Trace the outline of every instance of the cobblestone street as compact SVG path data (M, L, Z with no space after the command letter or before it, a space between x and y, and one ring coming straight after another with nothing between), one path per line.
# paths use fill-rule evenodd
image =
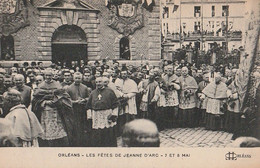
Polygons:
M160 132L160 140L161 142L160 147L218 147L222 148L227 146L231 144L232 142L231 138L233 134L228 133L223 131L214 131L206 130L206 129L202 127L197 127L199 128L182 128L166 129ZM122 146L121 143L121 138L119 138L118 141L118 146Z
M160 132L160 138L161 142L160 146L163 147L225 147L229 145L232 141L231 139L233 134L221 131L215 131L205 130L205 128L201 127L197 128L183 128L167 129Z

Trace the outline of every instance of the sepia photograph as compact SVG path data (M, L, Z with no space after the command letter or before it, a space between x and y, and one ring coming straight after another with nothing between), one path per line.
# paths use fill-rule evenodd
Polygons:
M174 166L181 167L259 167L260 141L260 54L259 50L260 20L260 0L255 0L0 0L0 162L5 163L6 167L154 167L174 167L169 162L176 162ZM209 160L210 165L204 161ZM36 166L32 166L33 161Z

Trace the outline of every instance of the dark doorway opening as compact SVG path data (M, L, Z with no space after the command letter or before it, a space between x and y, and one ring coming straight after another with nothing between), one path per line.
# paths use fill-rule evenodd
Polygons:
M14 45L14 38L10 35L8 36L2 36L1 39L1 43L0 47L2 48L0 48L1 52L1 60L15 60Z
M126 60L130 60L131 55L130 50L129 43L129 39L127 37L123 37L120 41L119 43L120 45L120 59Z
M72 66L72 62L76 62L77 66L81 66L82 61L84 64L87 60L87 41L85 32L79 27L78 26L70 25L66 25L58 28L54 33L52 39L52 62L53 62L62 66L70 67Z
M53 44L52 47L52 62L59 64L63 66L66 65L66 67L71 67L72 65L72 61L76 61L79 67L82 59L85 63L87 59L87 45L83 44Z

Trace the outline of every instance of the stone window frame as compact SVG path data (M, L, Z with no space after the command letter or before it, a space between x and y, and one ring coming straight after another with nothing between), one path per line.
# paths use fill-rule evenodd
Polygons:
M119 59L120 61L120 41L123 37L127 37L129 41L129 49L131 54L130 59L131 60L135 60L136 58L136 48L137 48L136 44L136 40L132 35L126 36L125 36L121 34L117 36L114 41L114 51L115 59Z
M16 54L15 49L16 48L15 41L15 36L11 34L7 35L9 36L5 36L8 37L10 36L12 39L12 44L13 42L12 47L13 55L13 59L10 59L10 61L12 61L16 60L16 57L15 52ZM3 49L2 46L2 41L3 35L1 35L0 38L0 60L6 61L9 59L3 59L2 56Z

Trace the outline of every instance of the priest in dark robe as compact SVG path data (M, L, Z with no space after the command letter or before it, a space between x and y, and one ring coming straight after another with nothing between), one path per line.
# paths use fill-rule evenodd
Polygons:
M197 110L198 116L199 121L198 119L198 121L200 126L205 126L205 117L206 113L207 99L203 93L202 95L202 91L209 83L209 74L207 73L203 75L203 81L200 82L198 86L199 87L198 90L197 94L199 99L197 103L198 112Z
M188 75L188 69L187 67L183 67L182 70L182 76L180 77L179 78L181 88L180 97L180 102L179 106L180 110L179 117L180 122L183 127L195 127L196 125L196 121L197 121L195 108L197 104L197 97L196 93L198 88L197 82L196 81L192 76Z
M90 72L86 71L88 72L84 72L83 79L82 85L83 84L92 90L96 89L95 88L95 81L93 77Z
M142 118L146 118L156 122L156 104L157 100L154 98L155 94L155 91L156 87L159 87L158 83L155 80L154 70L151 70L149 73L149 79L145 79L139 83L138 87L139 91L143 93L140 107L142 112L141 111L141 116Z
M242 118L241 118L243 114L240 110L240 105L239 96L237 88L238 88L236 81L234 81L228 86L227 95L228 99L227 100L227 108L225 122L225 131L237 134L241 128L242 124Z
M0 73L0 95L1 95L5 92L4 83L4 75Z
M74 127L73 126L73 114L72 103L70 97L61 86L60 83L53 80L53 73L51 68L45 70L45 80L35 89L32 102L32 110L36 115L41 124L42 128L43 128L44 132L39 141L39 147L64 147L73 146L73 136L74 138L73 131Z
M71 73L67 71L65 71L63 77L64 75L64 80L61 84L61 85L65 90L66 88L67 87L72 84L72 80Z
M179 101L178 93L180 89L179 77L174 74L173 73L173 66L171 65L167 65L165 68L166 75L162 77L164 78L163 79L165 84L164 90L165 102L165 106L163 109L163 116L164 126L165 128L169 128L176 127L178 123L177 122L178 109Z
M16 74L14 78L15 82L15 87L14 85L13 89L17 90L21 93L22 97L22 104L23 104L28 108L31 102L31 89L32 91L31 87L28 86L24 84L24 76L21 74Z
M88 115L88 118L92 118L93 121L92 126L92 139L91 143L93 147L115 147L117 146L117 142L115 129L116 123L117 125L118 107L117 98L113 90L108 87L104 87L103 81L102 77L98 77L96 80L96 84L97 88L91 93L87 104L87 108L92 111L91 112L89 117Z
M69 94L72 101L73 107L74 116L75 132L75 145L81 147L87 146L88 141L87 143L86 135L87 127L86 129L87 123L86 106L84 105L88 102L87 101L89 94L88 87L82 84L82 75L80 72L76 72L73 77L74 81L71 85L66 88L67 93Z

